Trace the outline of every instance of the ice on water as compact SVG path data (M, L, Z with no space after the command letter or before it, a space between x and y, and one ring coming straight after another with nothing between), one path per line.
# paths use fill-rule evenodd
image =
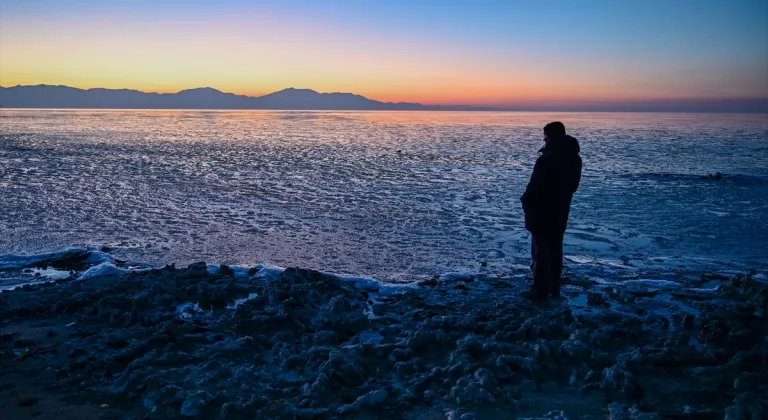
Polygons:
M75 246L109 245L118 258L160 266L170 262L179 265L199 261L243 267L261 263L367 276L392 282L448 273L504 274L528 265L530 250L519 201L541 142L541 126L552 120L562 120L581 142L585 166L582 186L574 200L569 233L565 239L569 270L586 270L598 278L605 271L640 271L647 279L654 270L680 267L733 270L768 266L768 124L764 115L470 113L122 111L60 111L0 110L0 253L0 270L24 263L18 256ZM699 175L719 171L726 175L721 181L699 179Z

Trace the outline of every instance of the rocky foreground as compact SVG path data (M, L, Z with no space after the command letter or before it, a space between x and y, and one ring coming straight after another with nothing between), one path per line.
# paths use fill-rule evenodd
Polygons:
M709 276L688 284L605 286L586 279L572 278L561 300L538 306L518 298L525 279L456 277L401 287L349 281L315 271L254 269L239 274L224 265L213 270L202 263L179 269L172 267L127 273L104 271L108 275L75 279L88 255L42 264L73 270L70 278L0 293L0 419L164 419L177 418L236 419L457 419L570 418L653 419L670 418L750 420L768 418L768 286L763 275Z

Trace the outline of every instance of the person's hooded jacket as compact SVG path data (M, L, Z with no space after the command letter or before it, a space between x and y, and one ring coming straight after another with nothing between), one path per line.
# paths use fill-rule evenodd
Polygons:
M582 161L579 155L580 149L578 141L569 135L551 139L540 151L541 155L537 160L525 192L521 198L523 208L525 215L525 226L527 230L536 235L560 235L565 232L572 198L580 183L582 165Z

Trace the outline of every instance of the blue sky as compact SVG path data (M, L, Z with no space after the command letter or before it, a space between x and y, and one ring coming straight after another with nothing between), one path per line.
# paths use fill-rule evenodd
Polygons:
M459 100L481 103L499 103L523 100L730 97L768 97L768 0L613 0L417 0L145 1L94 1L0 0L0 84L53 83L162 90L175 90L188 83L215 86L241 93L262 93L287 84L324 90L351 90L383 98L439 102Z

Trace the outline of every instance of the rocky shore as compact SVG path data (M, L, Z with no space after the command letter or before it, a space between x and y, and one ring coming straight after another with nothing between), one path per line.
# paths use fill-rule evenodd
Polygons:
M517 295L526 285L525 272L510 276L446 276L410 285L389 285L362 279L347 279L305 269L236 268L199 263L183 268L142 269L118 268L91 251L59 255L4 270L56 269L70 274L50 282L0 292L0 417L8 419L160 419L183 418L226 419L594 419L708 419L751 420L768 418L768 281L763 273L747 272L734 276L710 275L674 282L636 280L619 286L571 276L561 299L541 305L524 301Z

